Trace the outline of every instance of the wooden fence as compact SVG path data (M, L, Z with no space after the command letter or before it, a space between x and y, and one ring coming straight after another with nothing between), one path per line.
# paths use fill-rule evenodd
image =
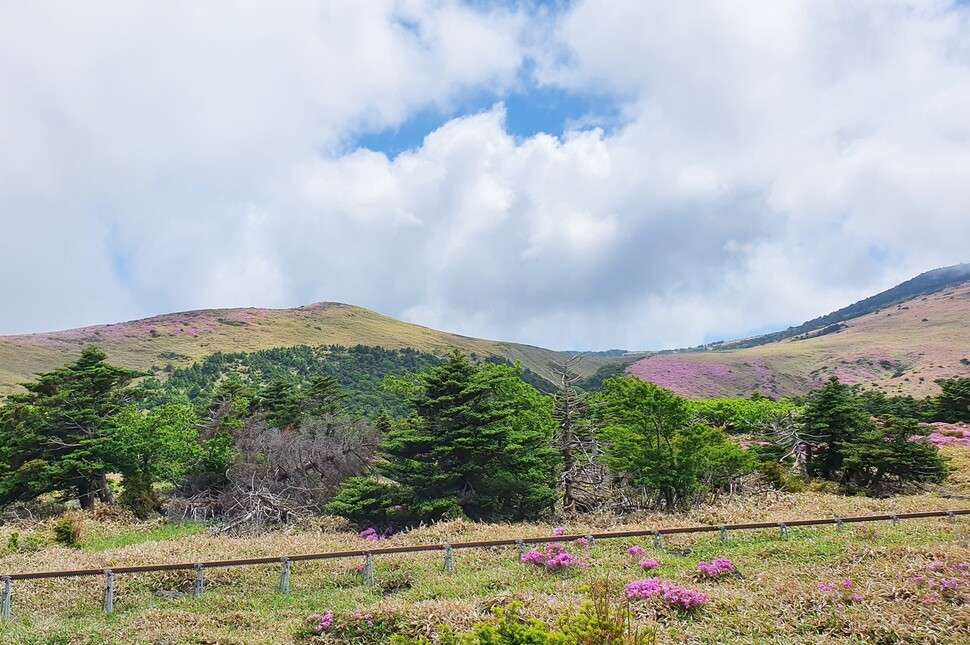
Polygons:
M945 517L955 520L957 516L970 515L970 509L962 509L821 519L799 519L782 522L764 522L637 530L584 534L532 537L528 538L386 547L321 553L196 562L113 567L106 569L86 569L17 573L9 573L3 577L2 618L9 621L11 614L13 581L71 577L104 576L103 607L106 612L111 613L114 607L114 580L116 575L179 570L196 570L194 592L197 596L204 592L205 582L204 574L207 569L274 564L281 567L279 591L286 594L290 589L291 563L296 562L365 557L365 563L362 575L364 584L374 584L373 558L380 555L439 551L444 554L444 569L451 573L454 569L454 550L463 549L515 546L520 560L525 551L525 546L575 540L582 538L592 541L599 540L638 537L652 537L654 546L663 549L663 535L702 533L719 533L722 540L726 541L730 531L737 531L778 528L782 537L786 536L790 527L834 525L839 528L845 524L880 521L890 521L894 523L910 519Z

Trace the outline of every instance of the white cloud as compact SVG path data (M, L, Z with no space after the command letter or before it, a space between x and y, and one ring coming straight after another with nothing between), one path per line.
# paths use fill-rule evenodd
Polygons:
M0 146L17 154L0 156L0 293L13 305L0 333L119 319L174 309L236 305L292 305L336 299L457 332L559 347L647 347L687 345L814 317L930 268L968 260L970 185L970 9L939 1L660 4L577 0L553 23L545 11L473 10L457 1L288 3L284 9L255 4L104 3L73 9L39 3L9 5L0 10ZM526 56L535 58L535 84L615 97L622 119L618 127L516 138L507 132L503 105L447 122L415 149L391 159L379 152L346 149L356 132L399 126L421 109L450 109L468 95L522 88ZM65 274L69 292L36 297Z

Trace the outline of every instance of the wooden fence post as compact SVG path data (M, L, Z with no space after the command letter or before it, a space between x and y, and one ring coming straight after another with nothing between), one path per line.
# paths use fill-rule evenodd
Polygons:
M4 621L9 621L11 617L12 584L12 580L8 575L4 579L4 591L2 605L2 617Z
M200 563L196 565L196 575L193 592L194 596L199 597L204 593L205 589L204 566Z
M113 571L109 569L104 571L106 579L103 596L103 608L105 612L109 614L113 613L114 605L114 592L115 584Z
M279 589L281 593L287 593L290 591L291 583L291 563L288 558L284 556L281 559L282 565L282 569L279 584Z

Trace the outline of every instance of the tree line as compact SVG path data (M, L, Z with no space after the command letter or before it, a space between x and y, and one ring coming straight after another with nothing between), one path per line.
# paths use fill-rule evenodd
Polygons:
M235 372L205 386L205 395L165 390L142 373L110 365L101 350L90 347L75 362L43 374L0 405L0 505L29 502L47 494L78 501L82 507L118 501L142 517L163 510L162 488L167 490L169 509L200 509L229 523L284 522L298 514L331 512L361 524L386 529L459 516L484 521L532 519L557 507L568 513L599 507L678 510L735 490L742 478L758 470L783 484L814 478L834 482L845 490L879 494L945 479L948 470L935 445L920 438L926 431L919 417L970 422L970 378L941 381L942 393L926 405L871 395L833 380L798 401L761 398L689 401L656 385L624 375L604 379L600 391L584 392L567 362L550 397L523 380L521 366L472 359L458 352L382 378L382 391L400 402L400 411L383 408L366 416L348 405L354 394L318 367L301 379L288 370L250 381Z

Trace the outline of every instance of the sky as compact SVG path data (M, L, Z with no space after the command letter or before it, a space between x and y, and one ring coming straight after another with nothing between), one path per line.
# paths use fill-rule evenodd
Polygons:
M0 0L0 335L47 331L193 309L253 306L290 307L322 301L346 302L440 330L562 349L652 349L689 346L787 327L857 301L930 269L970 260L970 5L946 0L811 0L734 2L369 0L65 2Z

